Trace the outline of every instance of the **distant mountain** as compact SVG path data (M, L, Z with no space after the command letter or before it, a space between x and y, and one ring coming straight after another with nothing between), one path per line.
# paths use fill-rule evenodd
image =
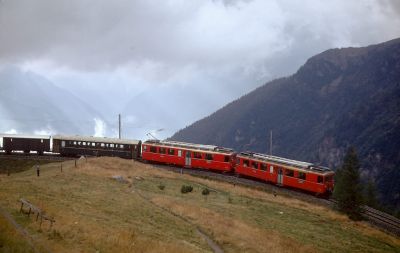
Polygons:
M31 72L25 72L16 67L6 67L0 71L0 133L13 129L20 133L30 134L44 132L49 132L67 134L80 134L93 135L95 123L94 118L102 119L101 114L79 99L67 91L56 86L48 80L41 76Z
M273 154L280 156L323 164L336 168L341 162L346 149L352 144L357 148L362 162L364 178L373 177L378 185L381 199L385 203L400 209L400 38L384 43L361 48L348 48L328 50L311 58L292 76L272 81L231 103L207 117L178 132L172 136L173 140L219 145L233 148L240 151L249 150L260 152L267 152L270 129L273 131Z

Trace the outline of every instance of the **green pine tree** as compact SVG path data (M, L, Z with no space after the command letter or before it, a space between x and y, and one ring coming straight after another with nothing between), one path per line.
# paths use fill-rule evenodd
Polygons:
M374 183L370 178L367 184L365 191L365 195L364 200L365 198L365 204L370 207L377 208L379 207L379 204L377 198L377 191L376 187Z
M347 152L342 167L337 171L335 179L335 188L333 193L333 197L337 200L337 206L339 210L347 214L351 219L356 220L361 219L362 206L363 202L362 193L363 192L362 187L360 180L359 167L360 167L359 162L355 148L351 147Z

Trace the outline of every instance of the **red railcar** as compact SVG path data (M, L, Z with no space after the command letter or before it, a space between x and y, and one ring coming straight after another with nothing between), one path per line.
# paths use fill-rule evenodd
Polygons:
M235 153L233 150L210 145L206 145L187 143L173 141L169 141L147 140L142 145L142 159L148 161L174 165L190 168L198 168L226 172L233 171L235 160Z
M255 178L283 186L300 189L320 195L329 194L333 189L334 184L333 180L334 172L327 167L317 166L313 164L305 162L297 161L279 157L262 154L244 152L237 155L237 158L235 170L237 174Z

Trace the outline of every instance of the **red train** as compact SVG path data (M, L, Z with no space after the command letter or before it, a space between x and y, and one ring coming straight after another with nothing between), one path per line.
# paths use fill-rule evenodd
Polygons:
M226 172L235 172L236 174L249 177L279 185L299 189L320 195L328 194L332 192L334 184L333 180L334 172L327 167L317 166L313 164L269 155L248 152L236 153L230 149L207 145L195 144L171 141L157 141L152 140L146 141L142 144L142 160L174 165L190 168L198 168Z

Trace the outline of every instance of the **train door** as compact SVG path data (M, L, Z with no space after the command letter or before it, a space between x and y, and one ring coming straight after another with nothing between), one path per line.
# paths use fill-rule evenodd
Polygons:
M282 168L278 168L277 179L277 184L282 185L283 185L283 172Z
M186 151L185 161L185 165L186 167L190 167L191 165L191 153L190 151Z

